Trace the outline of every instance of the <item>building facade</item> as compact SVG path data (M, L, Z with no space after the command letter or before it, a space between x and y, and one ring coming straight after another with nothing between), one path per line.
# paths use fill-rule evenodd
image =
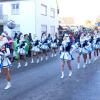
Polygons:
M0 2L0 14L1 12L0 16L2 16L2 18L0 18L0 23L1 27L3 24L3 31L7 31L9 34L9 35L13 36L16 31L17 33L22 32L24 34L32 33L32 37L36 36L35 35L39 37L37 38L40 38L42 33L44 32L49 33L54 35L58 30L58 17L57 8L57 4L56 0L15 0L17 1L10 0L12 1L5 0L5 2ZM7 22L9 21L12 20L16 23L16 27L14 29L10 30L7 26Z

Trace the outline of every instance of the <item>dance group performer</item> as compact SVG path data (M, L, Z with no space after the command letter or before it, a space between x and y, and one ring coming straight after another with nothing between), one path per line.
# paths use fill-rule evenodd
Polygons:
M0 71L4 73L6 77L7 83L6 87L3 89L9 89L11 86L11 79L10 75L9 68L11 64L11 63L8 57L10 55L9 42L7 38L7 35L4 33L3 32L0 36Z
M86 66L89 62L89 65L92 61L92 56L94 59L94 61L99 58L100 52L100 33L98 32L97 32L93 34L90 33L86 34L82 34L80 37L80 41L73 43L70 41L70 38L68 34L65 34L63 37L62 45L60 47L60 52L61 56L60 54L61 64L61 78L64 78L64 67L65 63L67 63L69 70L69 77L73 76L72 75L72 67L71 62L73 59L73 55L72 57L73 53L75 53L76 51L77 57L77 68L80 69L81 65L80 67L81 60L81 56L82 56L84 61L83 68L86 68Z
M19 34L15 33L14 39L11 39L6 32L3 32L0 36L0 73L2 73L3 72L6 76L7 84L5 88L5 89L9 89L11 86L11 80L9 67L11 66L11 61L14 61L14 59L17 59L18 63L17 69L18 67L19 69L22 65L21 64L21 57L23 58L25 62L24 66L28 66L27 57L31 56L31 63L34 63L34 54L37 60L36 63L39 63L39 56L41 56L41 61L43 60L43 56L45 56L46 60L48 59L48 51L51 51L53 55L56 55L56 50L58 46L57 39L57 38L55 35L53 39L49 33L47 37L46 33L43 33L41 37L41 40L39 40L36 36L33 41L32 38L30 34L29 33L29 37L28 34L23 35L22 33Z
M47 61L49 55L47 54L51 52L51 57L56 56L56 54L58 47L58 38L56 33L55 36L52 37L49 33L48 35L44 32L43 34L42 32L41 40L40 40L36 37L32 40L31 34L28 35L28 34L23 35L22 33L19 34L15 33L15 35L13 39L9 37L7 33L5 32L3 32L0 36L0 72L3 72L6 76L7 84L5 88L3 89L9 89L11 86L11 80L9 67L11 66L11 61L14 61L14 59L17 59L18 63L17 69L18 67L19 69L22 65L21 64L21 57L23 58L25 62L24 66L28 66L27 57L31 56L31 62L29 63L34 63L35 59L37 59L36 62L37 63L39 63L40 59L42 61L44 58L44 56ZM98 32L94 32L94 34L88 33L90 34L81 34L80 38L76 43L72 37L72 35L68 34L67 33L63 35L63 39L62 43L60 47L60 51L61 67L61 78L64 78L64 66L66 62L69 70L69 72L68 76L71 77L72 75L72 66L71 62L76 58L73 57L73 53L77 54L77 67L79 70L81 66L80 65L81 62L80 61L82 55L84 61L83 68L86 68L87 62L89 58L89 63L91 63L93 54L94 56L94 60L98 59L98 58L100 54L100 33ZM71 41L73 40L74 42ZM42 58L39 58L40 57Z
M71 45L69 36L66 34L65 34L63 38L62 45L61 44L60 49L61 57L60 55L61 63L61 69L62 73L61 78L64 78L64 64L66 61L69 69L69 76L73 75L72 74L71 59L72 61L71 51L70 53L71 49Z

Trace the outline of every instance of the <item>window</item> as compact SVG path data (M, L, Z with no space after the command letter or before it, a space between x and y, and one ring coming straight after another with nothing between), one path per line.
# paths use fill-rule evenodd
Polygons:
M46 32L47 34L47 25L41 25L41 33Z
M47 16L47 6L43 4L41 4L41 15L43 15Z
M11 4L11 11L12 15L18 15L19 13L19 3L15 4Z
M55 32L55 26L52 26L50 27L51 33L52 34L56 33Z
M41 4L45 4L46 0L41 0Z
M13 10L18 9L19 9L19 4L12 4L12 9L15 9Z
M2 18L3 12L3 6L4 5L0 4L0 20Z
M3 31L3 25L0 25L0 35Z
M55 18L55 9L53 8L52 7L50 13L51 11L51 15L50 16L54 18Z

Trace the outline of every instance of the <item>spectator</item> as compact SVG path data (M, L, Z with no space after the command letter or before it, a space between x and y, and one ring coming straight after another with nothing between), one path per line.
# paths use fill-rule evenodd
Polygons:
M32 37L30 32L28 37L30 42L33 42Z

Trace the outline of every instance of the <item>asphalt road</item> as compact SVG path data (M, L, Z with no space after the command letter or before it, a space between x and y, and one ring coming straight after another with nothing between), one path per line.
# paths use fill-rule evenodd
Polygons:
M6 83L5 77L2 74L2 78L0 75L0 100L100 100L100 57L98 60L87 65L86 69L81 68L80 70L77 70L76 60L73 60L72 62L73 70L73 74L71 78L68 77L68 69L69 68L65 67L65 75L64 79L60 79L60 74L61 76L60 69L60 62L59 55L53 58L50 58L46 61L45 59L44 61L39 63L40 64L30 64L26 67L23 67L19 69L16 68L16 61L13 65L13 67L11 71L12 79L12 87L8 90L4 90L3 88L5 87ZM22 60L22 64L23 66L23 62ZM82 62L81 65L82 67ZM30 62L30 59L29 60Z

